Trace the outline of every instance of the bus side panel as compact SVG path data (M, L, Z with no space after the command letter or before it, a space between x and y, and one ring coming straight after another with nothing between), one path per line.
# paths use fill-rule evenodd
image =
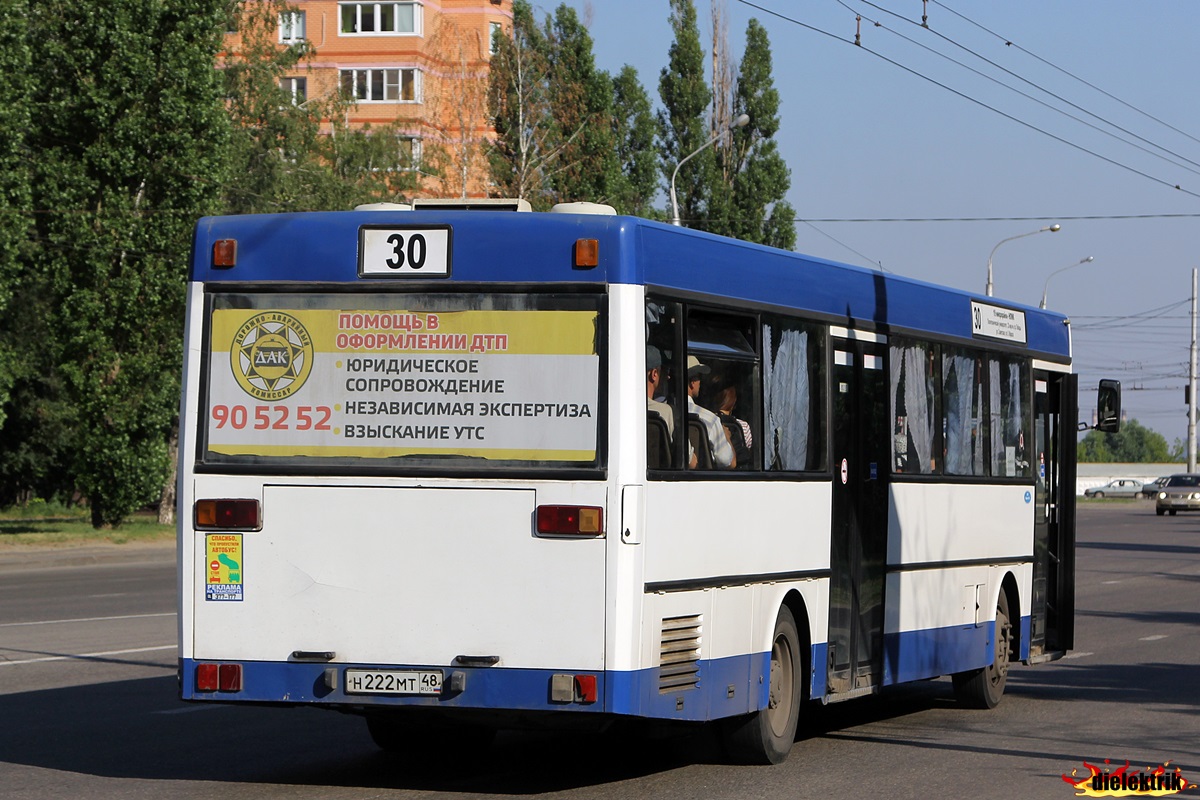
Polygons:
M830 505L829 485L824 482L652 482L646 485L646 520L644 534L646 592L642 633L642 667L629 690L637 706L630 711L645 716L693 720L722 718L765 708L770 649L776 618L787 593L793 589L802 597L809 617L797 623L808 630L812 656L812 684L823 688L828 584ZM688 680L686 659L679 651L695 647L695 681Z
M1021 635L1021 653L1028 653L1029 610L1028 599L1031 595L1032 504L1029 487L901 483L892 485L889 507L889 571L886 582L884 684L895 684L978 668L990 664L994 647L996 603L1005 575L1013 574L1018 594L1013 623Z
M890 485L887 562L889 567L918 564L923 565L992 559L1032 559L1034 511L1031 486L909 483L894 483Z

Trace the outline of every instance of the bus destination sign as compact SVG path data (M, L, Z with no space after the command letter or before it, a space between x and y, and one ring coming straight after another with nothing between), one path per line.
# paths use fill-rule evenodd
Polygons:
M973 335L1014 343L1027 344L1025 312L971 300L971 322Z

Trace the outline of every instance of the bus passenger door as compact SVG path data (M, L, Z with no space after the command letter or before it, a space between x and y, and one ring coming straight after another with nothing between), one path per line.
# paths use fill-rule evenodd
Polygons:
M1031 602L1030 661L1037 662L1061 655L1073 646L1075 518L1075 454L1077 411L1077 376L1035 370L1034 375L1036 505L1034 528L1033 596Z
M887 347L884 341L833 338L832 400L833 408L833 470L828 688L831 693L852 692L879 684L882 680L883 608L886 551L889 436L886 369Z

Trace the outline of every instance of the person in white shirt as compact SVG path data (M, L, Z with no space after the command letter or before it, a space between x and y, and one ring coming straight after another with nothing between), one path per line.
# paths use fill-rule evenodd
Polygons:
M710 368L699 361L695 356L689 355L687 360L688 400L688 413L697 415L705 429L712 453L715 466L728 469L736 468L736 458L724 426L716 414L696 404L695 399L699 394L702 376L709 372Z

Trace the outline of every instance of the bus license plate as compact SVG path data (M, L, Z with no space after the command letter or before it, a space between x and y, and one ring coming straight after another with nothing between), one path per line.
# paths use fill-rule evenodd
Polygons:
M347 669L344 674L345 694L424 695L437 695L441 693L443 676L442 672L437 670L377 670Z

